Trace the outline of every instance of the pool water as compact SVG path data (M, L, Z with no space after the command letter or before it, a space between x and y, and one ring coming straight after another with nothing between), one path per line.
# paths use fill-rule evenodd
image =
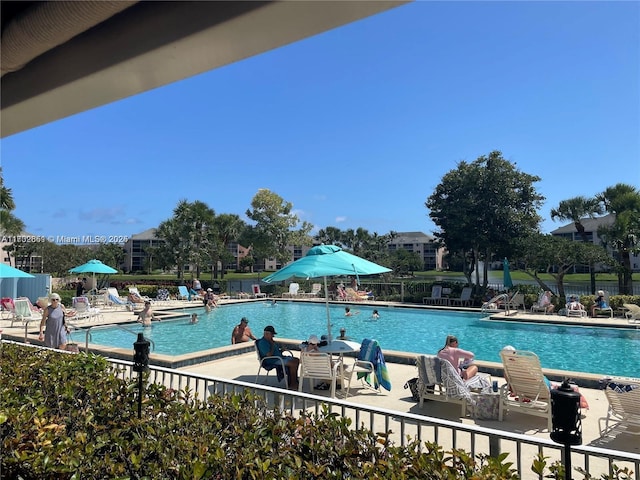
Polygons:
M371 318L372 306L351 306L352 312L360 311L355 316L345 317L344 306L331 304L332 334L337 337L341 328L345 328L347 336L358 342L365 338L376 338L383 349L428 354L434 354L443 346L446 335L457 335L462 349L473 351L478 360L500 362L499 351L506 345L511 345L518 349L534 351L540 358L543 368L586 372L607 375L640 377L640 330L605 328L594 328L482 320L484 314L375 306L381 315L377 321ZM281 338L305 340L312 334L320 336L326 333L326 305L283 301L273 306L268 302L255 302L222 306L208 313L202 308L185 310L185 318L155 322L151 328L144 328L138 324L128 325L129 330L142 331L155 344L154 353L170 355L179 355L229 345L232 330L243 315L249 319L249 326L257 338L261 337L265 325L273 325ZM91 343L131 349L136 337L118 328L97 330L91 333ZM73 340L81 344L85 343L85 332L79 331L72 334ZM193 312L199 313L199 323L189 324L188 315Z

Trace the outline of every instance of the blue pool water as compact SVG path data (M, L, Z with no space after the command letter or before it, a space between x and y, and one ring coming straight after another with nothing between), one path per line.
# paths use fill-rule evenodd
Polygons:
M377 307L381 319L371 320L372 306L352 306L352 311L359 310L360 314L350 317L344 317L344 306L331 304L332 334L338 337L340 328L346 328L348 337L359 342L364 338L376 338L384 349L429 354L436 353L442 346L447 335L452 334L459 338L460 347L474 352L478 360L500 362L499 353L502 347L509 344L519 349L537 352L544 368L578 371L609 375L640 377L640 330L577 327L482 320L483 315L478 313L450 312L407 308ZM190 326L187 318L153 323L151 328L144 329L138 324L127 326L134 331L145 331L145 336L155 343L155 353L177 355L229 345L232 328L246 315L255 336L260 337L265 325L274 325L279 337L304 340L311 334L321 335L326 333L326 309L324 305L283 301L272 307L268 302L255 302L222 306L207 314L202 307L188 311L199 313L199 323ZM129 333L115 328L91 332L91 343L131 349L135 338ZM85 332L76 332L71 337L82 345L85 340Z

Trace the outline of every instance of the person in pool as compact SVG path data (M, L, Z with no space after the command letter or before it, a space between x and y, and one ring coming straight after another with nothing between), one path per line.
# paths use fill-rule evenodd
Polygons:
M380 317L379 313L377 309L374 309L371 316L373 318L371 319L376 319L376 320L380 318Z
M193 324L199 323L198 322L198 315L195 313L194 312L191 316L190 322L188 323Z
M231 343L234 344L245 342L252 340L258 340L253 334L251 330L248 325L248 320L246 317L242 317L241 321L233 330L231 339Z
M350 308L351 307L345 307L345 316L348 317L359 314L360 312L356 310L352 312Z
M151 309L151 301L145 301L143 310L137 315L137 321L145 327L151 326L151 322L155 319L153 311Z

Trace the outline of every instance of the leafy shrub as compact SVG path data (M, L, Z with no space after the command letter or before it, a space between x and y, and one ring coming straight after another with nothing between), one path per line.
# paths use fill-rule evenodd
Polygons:
M483 455L472 456L463 450L445 451L434 443L409 442L406 446L395 446L386 433L375 433L363 428L354 431L351 419L331 413L326 407L316 416L303 412L297 418L266 406L262 398L248 393L211 396L205 400L196 399L189 390L176 391L157 384L146 385L141 419L137 418L137 379L122 379L115 368L100 356L81 354L74 355L4 343L0 353L0 438L3 453L0 466L4 478L108 479L115 478L146 479L280 479L285 478L308 479L383 479L435 478L446 479L517 479L506 453L494 458Z

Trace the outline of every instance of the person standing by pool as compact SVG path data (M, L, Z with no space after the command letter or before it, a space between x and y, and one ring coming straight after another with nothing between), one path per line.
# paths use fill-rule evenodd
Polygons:
M66 350L67 340L67 333L65 323L65 307L61 303L60 297L57 293L53 293L50 298L51 304L44 309L40 325L39 340L44 342L46 346L62 350ZM42 332L46 324L46 332Z
M449 361L459 372L462 378L467 379L471 378L477 374L478 370L477 366L471 364L475 356L474 353L458 348L459 343L457 338L450 334L446 339L444 347L439 350L437 356L442 359Z
M196 292L199 296L202 289L201 282L197 278L193 280L192 289Z
M151 309L151 301L145 301L143 310L137 315L137 321L143 324L144 327L151 327L151 321L155 319L153 311Z
M253 334L251 330L248 325L248 319L243 316L240 322L234 329L232 333L231 339L231 343L234 344L245 342L252 340L258 340Z
M284 363L286 371L288 382L289 389L298 390L298 373L299 359L292 356L284 356L279 346L275 343L274 336L277 334L273 326L270 325L265 327L262 338L257 341L256 344L261 358L268 357L280 357ZM279 364L279 361L275 359L269 359L264 362L270 362L270 366Z

